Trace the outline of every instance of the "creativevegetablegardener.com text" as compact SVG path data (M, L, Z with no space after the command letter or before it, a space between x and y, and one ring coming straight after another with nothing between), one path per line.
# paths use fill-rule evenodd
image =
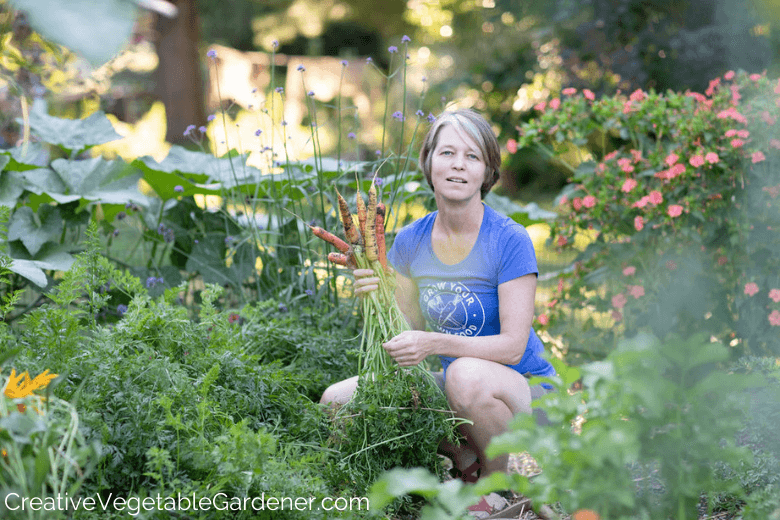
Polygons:
M250 511L308 511L319 509L330 511L364 511L370 509L368 497L325 497L321 499L314 497L282 497L268 496L264 493L256 497L229 497L223 493L218 493L212 496L183 496L179 493L176 497L158 495L154 497L123 497L110 494L103 496L99 494L88 497L72 497L67 494L43 498L37 497L27 497L11 492L4 497L4 507L10 511L75 511L81 509L89 511L102 510L126 511L130 516L137 516L142 511Z

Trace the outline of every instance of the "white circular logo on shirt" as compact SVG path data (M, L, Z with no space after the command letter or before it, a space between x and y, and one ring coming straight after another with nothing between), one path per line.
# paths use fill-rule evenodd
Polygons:
M479 335L485 323L485 312L481 302L476 295L460 282L440 282L424 288L423 287L421 297L422 303L421 308L429 324L440 332L464 336L474 336Z

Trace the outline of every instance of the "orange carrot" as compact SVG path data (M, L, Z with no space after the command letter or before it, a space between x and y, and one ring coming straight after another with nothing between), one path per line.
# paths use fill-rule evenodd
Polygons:
M387 261L384 222L386 211L385 205L382 203L378 203L376 209L376 238L379 261L385 271L388 271Z
M356 267L351 255L332 252L327 255L327 259L335 264L340 265L347 267Z
M343 253L347 253L350 249L350 245L335 235L320 227L316 226L309 226L315 236L331 244Z
M360 235L354 224L353 220L346 201L340 193L336 190L339 204L341 219L347 240L351 245L358 245L361 241Z
M377 194L375 184L372 182L369 192L369 202L365 217L366 220L364 237L366 258L370 262L378 261L378 257L376 224L377 204Z

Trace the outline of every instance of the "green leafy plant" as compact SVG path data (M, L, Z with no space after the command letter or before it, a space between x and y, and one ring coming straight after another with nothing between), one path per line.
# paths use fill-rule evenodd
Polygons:
M433 519L447 510L458 515L458 509L449 504L457 504L461 511L481 494L506 488L521 492L537 504L558 502L566 511L588 508L609 519L674 518L678 520L697 518L702 492L711 496L722 490L744 496L738 481L718 479L717 463L736 469L752 461L750 450L736 445L737 434L742 428L747 391L763 384L763 379L724 371L716 366L729 358L726 347L695 337L685 341L674 339L662 342L647 335L624 341L604 360L574 369L554 360L559 377L544 380L555 385L558 390L543 397L540 405L546 410L550 424L538 425L532 415L519 415L514 419L510 431L495 439L487 450L493 455L527 451L539 462L543 472L533 477L496 474L473 486L433 485L419 474L396 472L385 476L373 488L379 501L413 491L429 499ZM582 392L568 391L582 373ZM636 482L658 482L658 487L640 485ZM415 475L411 483L400 484Z
M749 352L759 355L779 352L777 329L780 324L780 284L777 261L780 245L774 232L778 225L777 197L780 184L774 165L780 144L774 123L780 113L775 102L778 86L766 76L729 73L713 80L705 93L642 92L597 99L590 93L567 92L563 98L538 105L536 117L521 127L518 146L532 146L544 151L571 171L571 181L557 201L561 216L552 225L551 241L563 250L571 248L580 251L573 269L562 274L556 303L551 313L549 332L575 342L573 329L566 331L567 323L578 323L574 309L586 308L600 318L584 322L585 337L577 330L576 342L602 357L622 332L631 335L648 323L659 338L674 332L685 337L700 331L734 345L735 354ZM581 250L580 235L584 236L587 247Z

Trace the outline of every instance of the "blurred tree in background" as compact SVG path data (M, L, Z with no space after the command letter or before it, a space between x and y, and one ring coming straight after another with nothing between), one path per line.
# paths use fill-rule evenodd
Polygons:
M379 0L172 0L179 13L174 19L157 13L138 18L134 39L152 42L159 63L151 76L140 74L135 87L151 93L166 104L167 142L182 142L186 126L203 124L205 50L209 44L218 43L246 51L272 52L274 40L280 44L276 52L293 55L353 57L372 56L379 66L386 65L387 47L404 34L411 36L410 64L426 71L431 88L425 108L435 113L450 99L483 111L494 121L504 143L516 136L515 127L530 116L536 103L557 97L563 88L591 89L596 95L641 89L704 91L709 80L729 70L778 71L780 6L772 0L409 0L400 3ZM534 183L541 189L552 189L564 182L561 175L550 174L550 165L536 154L520 150L505 165L516 174L504 184L522 186ZM4 76L19 74L9 68L9 53L24 41L25 24L9 14L8 1L0 0L4 35ZM58 85L33 70L33 78L17 78L46 91L44 96L56 98ZM112 101L107 89L92 88L107 109ZM30 5L50 0L16 0L16 4ZM88 12L83 13L85 32L93 21ZM128 0L109 0L109 4L133 3ZM56 55L57 49L44 49L40 52ZM60 54L60 65L67 61L67 54ZM142 8L148 0L133 0ZM59 74L60 85L68 74Z

